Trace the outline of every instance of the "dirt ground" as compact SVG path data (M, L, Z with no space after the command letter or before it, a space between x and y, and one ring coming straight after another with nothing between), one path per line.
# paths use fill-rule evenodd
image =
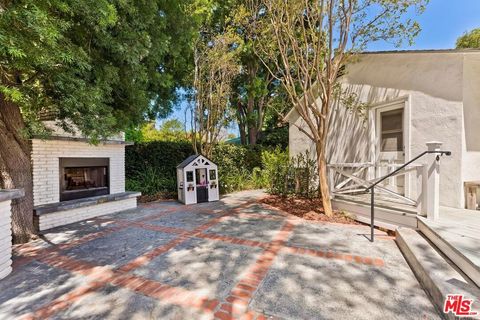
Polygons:
M349 217L347 213L339 212L334 212L334 216L330 217L326 216L324 212L321 199L312 199L289 197L285 197L270 195L260 201L261 202L272 206L306 220L320 221L337 223L348 224L353 224L357 225L362 224Z

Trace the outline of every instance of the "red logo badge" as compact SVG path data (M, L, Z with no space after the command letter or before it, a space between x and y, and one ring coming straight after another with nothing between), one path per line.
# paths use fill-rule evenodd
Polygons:
M446 298L444 304L444 313L452 312L456 316L461 317L474 316L480 314L477 312L472 310L472 307L474 300L465 298L463 294L449 294Z

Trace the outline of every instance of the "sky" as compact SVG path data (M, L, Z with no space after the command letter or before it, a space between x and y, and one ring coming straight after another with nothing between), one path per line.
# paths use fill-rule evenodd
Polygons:
M420 23L422 29L413 46L404 46L400 48L396 48L391 44L383 42L374 43L369 46L369 51L392 50L446 49L455 48L455 43L457 38L467 31L480 27L480 0L430 0L424 13L415 19Z
M455 47L456 39L467 31L480 27L480 0L430 0L424 13L416 18L420 25L422 30L412 46L405 45L399 48L395 48L392 44L384 42L379 42L369 45L368 51L397 50L445 49L450 49ZM176 107L176 109L169 119L176 118L183 122L185 117L184 109L186 105L185 101L180 101ZM237 133L236 127L228 130L233 133ZM162 120L158 120L159 125Z

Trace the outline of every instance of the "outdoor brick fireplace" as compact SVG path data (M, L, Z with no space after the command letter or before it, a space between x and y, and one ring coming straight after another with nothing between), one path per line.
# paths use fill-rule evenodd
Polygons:
M128 143L124 141L123 136L114 137L108 140L103 141L97 145L92 145L85 139L58 130L48 139L32 139L33 192L34 196L34 217L39 231L97 216L137 207L136 197L140 194L135 192L125 192L125 148Z
M60 201L65 201L104 195L109 194L109 158L60 158Z

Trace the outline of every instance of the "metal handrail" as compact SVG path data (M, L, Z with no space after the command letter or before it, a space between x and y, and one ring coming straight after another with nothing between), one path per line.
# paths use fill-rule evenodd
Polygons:
M374 243L374 200L375 202L374 194L374 190L377 185L394 175L409 165L427 154L437 154L436 160L439 161L439 157L444 155L449 156L452 154L451 151L429 150L430 151L425 151L390 173L386 175L365 189L366 192L370 191L371 195L371 221L370 225L371 231L371 237L370 241Z

